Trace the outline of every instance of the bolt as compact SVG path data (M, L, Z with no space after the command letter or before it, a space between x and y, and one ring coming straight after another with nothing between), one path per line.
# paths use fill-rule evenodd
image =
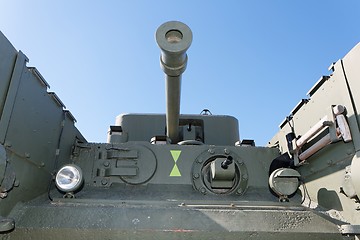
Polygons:
M231 153L230 152L228 149L224 149L224 153L227 155Z
M201 176L197 173L193 175L194 180L195 179L197 179Z
M202 194L206 194L206 190L203 186L200 190Z
M102 164L106 167L109 167L110 165L109 161L106 161Z
M230 207L235 207L236 206L233 202L232 204L231 202Z
M214 154L215 153L214 149L210 149L207 151L211 154Z
M30 153L25 153L25 157L28 158L30 158Z
M181 203L180 206L186 206L186 204L185 203Z
M203 158L202 160L201 158L197 160L198 163L202 163L203 162Z
M45 167L45 163L43 162L41 162L39 166L41 167Z
M108 184L108 180L105 178L104 177L101 181L102 186L103 185L107 185Z
M243 193L242 189L238 189L237 192L237 194L242 194Z

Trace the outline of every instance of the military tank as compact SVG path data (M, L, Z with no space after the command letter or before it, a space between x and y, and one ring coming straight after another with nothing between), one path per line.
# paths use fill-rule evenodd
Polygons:
M257 147L252 140L239 140L238 119L231 116L213 115L206 109L200 114L180 114L181 79L187 65L188 58L186 52L192 41L192 33L189 27L181 22L173 21L162 24L157 30L155 36L161 51L160 66L165 74L166 90L166 114L122 114L117 117L114 125L109 127L107 143L89 143L73 124L77 121L55 93L48 91L49 84L35 67L27 67L28 57L15 49L1 32L0 37L0 233L1 239L257 239L355 239L360 232L359 221L359 165L358 152L360 148L359 117L356 111L360 96L356 80L360 74L356 65L360 59L360 45L356 46L345 58L331 65L331 75L322 77L308 93L308 98L302 100L281 123L279 133L274 136L266 147Z

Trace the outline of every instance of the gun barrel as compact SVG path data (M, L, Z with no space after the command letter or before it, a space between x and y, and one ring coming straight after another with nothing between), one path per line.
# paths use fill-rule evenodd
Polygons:
M179 126L180 104L181 88L181 77L186 68L187 62L187 57L186 50L190 47L192 40L192 33L189 27L183 23L176 21L171 21L163 24L156 30L156 41L161 50L160 61L160 65L165 74L166 86L166 118L167 136L171 139L172 143L178 142L179 134L178 128Z

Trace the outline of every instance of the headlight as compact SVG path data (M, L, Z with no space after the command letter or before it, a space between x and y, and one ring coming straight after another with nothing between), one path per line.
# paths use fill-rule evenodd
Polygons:
M296 170L288 168L279 168L272 172L269 178L269 183L270 187L280 198L280 200L285 199L290 196L296 192L299 186L299 180L301 176Z
M57 172L55 180L56 185L58 189L64 192L73 192L79 189L81 186L83 182L83 175L81 170L78 166L71 164L69 164L64 166Z

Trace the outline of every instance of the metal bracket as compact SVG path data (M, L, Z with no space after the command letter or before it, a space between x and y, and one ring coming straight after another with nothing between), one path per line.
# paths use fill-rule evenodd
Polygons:
M29 71L31 71L36 77L42 85L48 89L50 88L50 86L38 70L34 67L28 67Z
M7 163L7 158L6 151L3 145L0 144L0 198L4 198L7 197L9 191L14 187L15 183L16 177L15 173L8 162Z
M360 234L360 225L341 225L339 231L340 229L341 234L346 235L355 235Z
M1 184L5 176L5 173L7 161L6 151L3 145L1 143L0 145L0 187L1 185Z
M293 140L293 146L297 146L293 153L294 157L294 162L295 166L298 166L304 161L315 153L329 144L339 141L342 138L344 142L348 142L352 140L349 126L346 119L344 115L345 107L341 105L332 105L330 111L329 115L332 117L325 116L300 138ZM306 150L300 154L301 148L310 140L315 136L328 127L329 133L319 140Z
M15 173L12 169L9 163L7 163L5 174L3 181L1 182L0 191L0 198L4 198L7 197L9 191L14 187L16 178L16 174Z
M14 229L15 227L15 223L14 219L8 218L4 218L0 216L0 233L3 233L8 232Z

